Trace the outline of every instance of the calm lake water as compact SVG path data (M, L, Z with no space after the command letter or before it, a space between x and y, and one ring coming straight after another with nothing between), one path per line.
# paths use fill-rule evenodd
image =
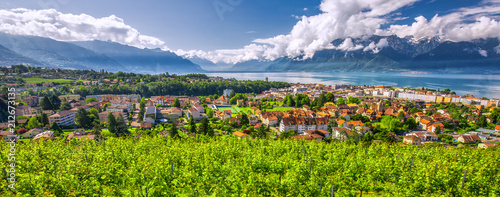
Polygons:
M393 73L325 73L303 72L285 72L281 73L273 72L254 72L252 73L207 73L208 76L219 76L225 78L234 78L240 80L265 80L265 76L271 81L282 81L296 83L318 83L326 85L342 84L359 85L383 85L415 88L420 87L435 89L443 89L448 88L455 92L459 95L472 94L476 97L500 98L500 75L475 75L453 74L415 74Z

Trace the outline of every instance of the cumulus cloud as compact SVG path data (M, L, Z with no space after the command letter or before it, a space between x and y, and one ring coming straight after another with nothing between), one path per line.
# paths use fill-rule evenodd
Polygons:
M319 7L322 13L312 16L302 16L293 28L289 34L276 36L271 38L259 39L254 40L254 47L260 51L251 54L261 55L260 57L252 56L256 59L262 59L273 60L284 56L293 57L302 56L304 59L312 57L316 51L329 48L335 48L331 44L332 40L351 37L355 38L367 35L371 35L375 34L381 25L388 22L386 15L411 4L418 0L323 0ZM340 49L353 50L363 49L363 46L353 44L351 40L346 40L341 45L336 47ZM203 53L209 56L211 61L217 59L221 53L217 51ZM222 58L234 62L242 62L243 60L236 59L234 57ZM237 49L236 51L244 51L248 54L248 50ZM248 49L247 45L244 49ZM250 56L242 56L247 58Z
M343 43L342 43L334 49L337 49L347 51L353 51L363 49L363 45L357 44L359 45L354 45L353 41L352 43L352 38L346 38Z
M187 51L180 49L174 52L178 55L188 58L198 57L199 58L206 59L215 63L222 62L232 64L234 64L251 60L261 59L264 53L268 48L268 46L264 45L250 44L241 49L222 50L218 50L206 52L201 50L191 50Z
M486 57L488 56L487 51L485 50L480 50L478 51L481 56Z
M378 43L372 42L362 50L365 51L370 51L370 50L374 52L374 53L378 53L382 48L389 46L389 44L386 38L382 38L384 39L380 39Z
M216 59L234 62L243 62L238 57L273 60L283 56L309 58L313 56L315 52L324 49L356 50L361 49L377 53L384 47L388 46L387 40L383 39L376 43L372 42L367 46L354 45L349 38L359 38L374 35L396 35L400 37L412 36L416 39L439 36L442 40L465 41L481 38L500 38L500 0L484 0L477 6L458 9L449 14L441 16L437 15L429 19L422 16L416 17L414 23L407 25L394 25L393 22L408 19L396 11L419 0L322 0L319 7L322 13L312 16L291 16L299 20L293 28L290 33L276 36L271 38L255 39L252 47L245 46L244 49L224 50L224 54L219 51L205 52L211 61ZM219 56L229 55L228 51L250 53L254 56L234 55L223 58ZM340 46L334 46L330 43L337 39L346 39ZM389 24L388 28L380 28L385 24ZM255 48L257 52L248 52ZM500 45L496 51L500 52Z
M30 35L50 38L61 41L83 41L96 40L111 41L141 48L150 47L160 47L168 50L164 44L164 42L157 38L140 34L139 31L124 23L124 20L114 15L101 18L97 18L84 14L77 15L71 14L66 14L59 12L54 9L34 10L20 8L9 10L0 10L0 32L19 35Z

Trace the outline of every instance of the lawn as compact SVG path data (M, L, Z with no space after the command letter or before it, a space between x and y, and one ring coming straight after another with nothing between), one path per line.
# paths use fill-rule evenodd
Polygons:
M36 78L23 78L23 80L27 83L51 83L49 82L56 83L68 83L74 80L66 79L52 79Z
M219 111L231 110L232 113L239 113L232 107L218 107Z
M266 111L283 111L281 112L287 111L294 110L294 108L286 107L273 107L273 109L266 109Z

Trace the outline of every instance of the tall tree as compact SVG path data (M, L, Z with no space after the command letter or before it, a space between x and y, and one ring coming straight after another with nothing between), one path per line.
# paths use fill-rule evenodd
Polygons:
M434 129L436 130L434 131L436 135L442 134L441 133L441 128L442 127L438 126Z
M189 133L196 133L196 125L192 116L192 114L189 119L189 125L190 125L189 129Z
M318 108L321 107L323 107L327 100L324 94L320 94L320 96L316 99L314 100L317 100L316 105Z
M140 102L140 108L138 116L138 121L141 122L144 120L145 109L146 103L144 97L143 97Z
M240 125L247 125L249 124L249 120L247 115L246 114L242 114L240 118Z
M176 97L175 97L173 105L175 107L180 107L181 106L180 103L179 99Z
M41 121L40 121L43 127L46 127L44 126L49 125L49 121L48 116L46 113L42 113L41 116Z
M118 136L122 136L124 135L129 134L128 128L124 119L121 113L120 113L116 119L116 135Z
M76 115L75 114L76 122L77 126L87 129L92 127L91 121L88 115L88 112L83 108L78 108Z
M45 96L40 100L39 105L43 110L53 110L53 106L51 102L47 96Z
M37 118L35 117L31 117L27 124L26 128L28 129L32 129L35 128L40 127L40 124Z
M212 129L210 127L209 122L207 118L203 117L200 121L200 124L199 133L203 133L201 134L212 136L213 134Z
M177 138L179 137L178 130L175 124L176 123L172 123L172 125L171 123L168 129L169 133L169 136L173 138Z
M61 104L61 100L54 94L53 93L49 99L52 105L53 109L53 110L57 110L59 109Z
M107 127L110 133L112 133L112 134L116 135L116 131L117 123L114 115L110 112L109 111L107 118L108 127Z

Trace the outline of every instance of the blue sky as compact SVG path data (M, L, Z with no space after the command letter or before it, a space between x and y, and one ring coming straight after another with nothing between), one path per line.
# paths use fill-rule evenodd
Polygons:
M214 0L152 0L148 1L96 0L77 1L73 0L62 0L54 6L49 3L45 6L39 2L50 2L50 0L28 0L24 1L12 0L4 0L0 5L2 9L23 8L33 9L54 8L63 13L79 14L84 13L97 18L115 15L123 19L125 23L137 29L143 34L152 36L162 39L171 49L193 49L210 50L232 48L239 48L258 38L268 37L289 32L297 20L290 15L313 15L319 13L318 7L320 0L299 1L295 0L277 0L273 1L265 0L242 0L239 4L232 6L225 0L218 1L230 6L233 10L224 12L221 19L214 6ZM303 8L309 8L305 12Z
M467 32L460 35L454 35L457 29L463 29L464 24L482 25L476 20L485 17L479 37L499 37L491 27L484 27L489 22L497 23L500 11L500 0L351 0L210 0L151 0L147 1L93 0L82 1L70 0L3 0L0 4L0 22L11 25L1 27L0 31L17 34L32 34L65 41L96 39L108 39L113 41L140 47L157 46L166 50L176 51L179 55L196 56L216 62L222 61L233 63L255 59L266 59L270 60L283 56L309 55L324 48L342 48L347 50L354 47L347 42L340 46L329 46L332 39L378 34L395 34L399 36L411 35L416 37L437 36L458 41L477 38L476 27L466 27ZM82 23L87 23L88 17L80 17L78 23L71 20L81 14L88 15L97 25L94 31L82 29ZM22 8L36 11L52 8L56 10L41 13L32 11L15 11L14 15L8 10ZM48 16L52 20L41 20L34 16ZM38 25L27 24L26 20L36 20ZM19 19L24 26L11 22ZM383 47L383 43L373 43L377 46ZM431 20L438 13L439 18ZM106 18L112 15L117 17Z

